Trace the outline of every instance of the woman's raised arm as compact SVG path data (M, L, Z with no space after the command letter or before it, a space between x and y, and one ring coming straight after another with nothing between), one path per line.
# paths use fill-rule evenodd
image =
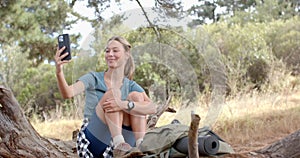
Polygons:
M59 90L61 94L64 99L71 98L76 95L84 91L84 84L80 81L77 82L69 86L64 76L63 69L63 65L70 62L71 61L66 60L62 60L64 57L68 55L68 53L66 53L60 56L61 52L66 48L64 47L63 46L60 50L58 47L55 56L56 70L56 74Z

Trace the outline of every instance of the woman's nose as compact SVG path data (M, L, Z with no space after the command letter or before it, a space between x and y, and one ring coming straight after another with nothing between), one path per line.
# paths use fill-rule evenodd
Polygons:
M109 51L108 55L109 53L109 56L113 56L114 55L113 51Z

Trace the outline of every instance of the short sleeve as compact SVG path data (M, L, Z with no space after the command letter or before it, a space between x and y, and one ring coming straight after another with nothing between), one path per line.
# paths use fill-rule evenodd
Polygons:
M79 78L78 80L83 82L83 83L85 87L85 89L94 89L95 87L94 88L95 84L95 78L92 73L88 73L84 75Z
M99 72L91 72L81 76L78 80L78 81L82 81L85 87L85 97L84 116L85 118L89 118L94 114L96 105L102 97L106 89L106 87L104 87L103 78L103 73Z
M145 90L138 84L134 81L130 80L130 87L129 91L131 92L134 91L141 92L145 92Z

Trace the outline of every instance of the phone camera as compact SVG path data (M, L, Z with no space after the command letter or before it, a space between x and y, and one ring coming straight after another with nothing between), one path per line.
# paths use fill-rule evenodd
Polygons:
M63 42L64 41L63 36L59 36L58 40L60 41L58 42Z

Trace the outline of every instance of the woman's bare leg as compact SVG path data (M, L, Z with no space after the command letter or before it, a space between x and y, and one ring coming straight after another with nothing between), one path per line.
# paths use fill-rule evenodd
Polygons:
M107 125L109 129L114 142L115 147L116 146L121 143L125 142L123 137L122 134L122 128L123 116L123 112L118 112L108 113L104 112L103 108L101 107L107 98L109 98L113 97L113 93L110 89L110 91L107 91L103 96L96 108L96 113L99 118Z
M146 130L146 116L144 115L129 115L130 119L130 123L135 136L136 142L137 147L141 142L145 134ZM134 102L139 102L144 101L144 97L143 97L142 93L136 92L131 92L128 97L128 99Z

